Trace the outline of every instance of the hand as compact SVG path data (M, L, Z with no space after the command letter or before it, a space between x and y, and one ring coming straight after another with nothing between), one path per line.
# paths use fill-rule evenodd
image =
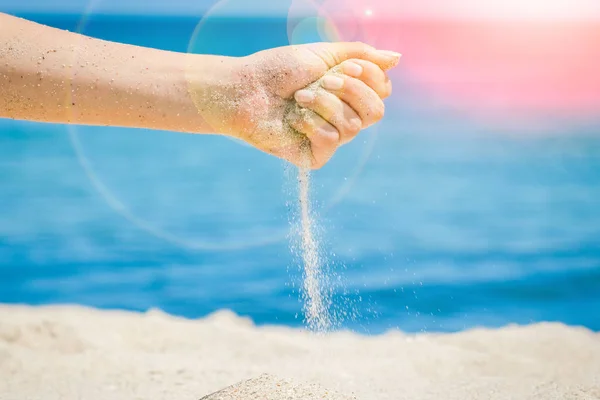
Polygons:
M244 140L260 150L287 160L301 167L320 168L330 159L339 146L353 139L359 131L380 120L384 113L383 99L391 94L391 84L385 72L398 63L400 55L396 53L376 50L362 43L319 43L313 44L275 48L237 59L223 66L223 79L216 78L214 85L191 85L191 94L202 116L215 132L232 136Z

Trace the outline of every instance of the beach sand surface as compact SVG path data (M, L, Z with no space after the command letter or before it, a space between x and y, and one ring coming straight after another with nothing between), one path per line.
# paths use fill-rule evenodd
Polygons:
M256 399L287 399L269 388L281 379L301 391L313 387L326 388L332 399L392 400L409 399L439 400L500 399L600 399L600 334L582 328L553 323L504 327L500 329L475 329L453 334L407 334L397 331L375 336L363 336L348 332L339 332L323 336L310 334L302 330L283 327L256 327L248 320L224 311L196 320L183 319L154 310L144 313L99 310L77 306L47 306L39 307L0 305L0 400L56 399L117 400L150 399L198 399L218 392L239 382L244 390L261 394Z

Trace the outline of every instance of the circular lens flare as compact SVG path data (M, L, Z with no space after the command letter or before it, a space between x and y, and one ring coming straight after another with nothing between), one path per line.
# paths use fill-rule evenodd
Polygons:
M102 166L101 159L92 162L79 133L82 128L69 124L68 129L70 143L76 155L77 160L92 186L110 208L139 229L154 237L161 239L176 246L192 250L212 251L241 250L277 243L288 239L289 227L284 227L266 230L265 234L248 236L244 234L226 239L201 238L170 232L137 211L112 189L106 180L101 177L95 165ZM203 15L196 27L189 41L188 49L189 53L211 54L246 55L278 44L269 42L270 31L266 31L261 35L256 33L257 21L251 22L247 25L240 26L239 19L231 18L231 15L239 15L247 3L243 1L217 1L210 10ZM331 22L322 16L316 15L293 26L293 40L300 44L309 38L323 40L339 40L339 34ZM353 185L370 157L377 136L372 132L367 139L362 155L349 177L333 193L323 205L322 212L330 210L342 201ZM102 0L94 0L89 3L78 24L77 32L85 35L97 16L95 10L102 8ZM64 104L69 105L76 101L76 93L71 90L66 91ZM73 64L83 61L74 55ZM162 211L161 214L169 215L169 212ZM291 26L286 19L286 26ZM118 145L112 140L111 145ZM236 140L239 144L247 144ZM93 155L94 159L101 157Z
M318 42L331 42L340 41L341 37L333 21L328 15L321 12L321 6L313 1L307 0L295 0L290 6L287 21L287 28L289 44L296 45Z

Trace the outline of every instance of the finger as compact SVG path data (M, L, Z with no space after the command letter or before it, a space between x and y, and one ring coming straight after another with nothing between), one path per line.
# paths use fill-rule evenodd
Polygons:
M328 91L338 97L352 108L359 116L362 121L362 129L367 128L383 118L385 107L383 102L376 92L363 82L357 79L341 74L328 74L323 77L320 82L321 86Z
M363 122L358 114L347 104L334 94L322 89L315 90L301 90L295 93L295 98L298 104L313 111L330 124L339 132L340 140L340 144L345 144L354 138L359 132L363 126Z
M334 67L332 71L340 73L359 79L376 92L381 99L385 99L391 95L391 82L385 72L378 66L372 62L358 59L352 59L342 63L338 66Z
M296 109L288 115L287 120L290 126L295 130L305 135L310 141L312 156L313 158L311 167L316 169L321 167L332 157L340 143L340 136L336 128L314 112L306 108L296 107Z
M384 70L389 70L397 65L401 56L400 54L392 51L382 50L378 50L368 45L361 42L337 42L333 43L317 43L309 45L311 49L315 53L328 64L330 69L346 60L354 58L370 61L374 63Z

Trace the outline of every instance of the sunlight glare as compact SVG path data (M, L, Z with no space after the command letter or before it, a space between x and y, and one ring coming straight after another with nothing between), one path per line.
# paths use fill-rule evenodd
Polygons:
M461 10L475 17L504 18L513 19L511 18L541 19L552 18L552 19L575 18L585 18L593 16L599 16L600 12L600 3L596 0L489 0L484 2L477 0L463 0L461 3Z

